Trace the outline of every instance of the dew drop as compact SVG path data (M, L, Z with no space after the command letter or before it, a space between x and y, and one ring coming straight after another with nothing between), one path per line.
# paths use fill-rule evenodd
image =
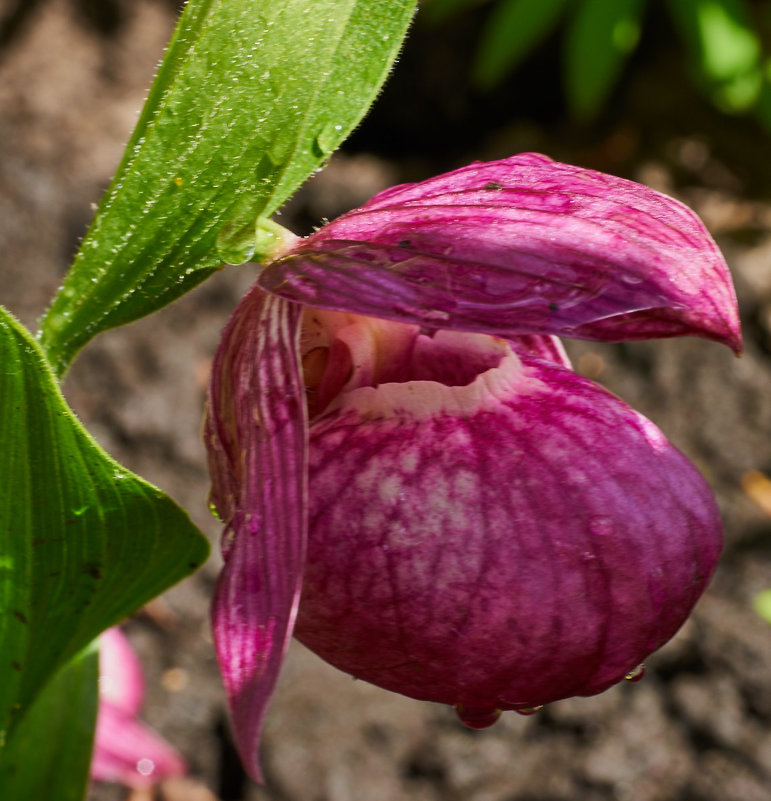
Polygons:
M281 137L276 137L266 148L265 154L270 162L276 167L283 167L287 160L292 144Z
M530 716L535 714L543 709L543 705L538 705L538 706L522 708L514 710L519 714L525 716Z
M227 559L233 547L235 537L235 533L232 526L228 526L223 533L221 541L221 551L224 558Z
M640 664L631 671L625 675L625 680L631 682L638 682L644 677L646 670L645 664Z
M150 776L155 769L155 764L151 759L147 758L141 758L136 764L136 768L139 773L143 776Z
M249 261L253 257L256 247L256 232L254 224L247 224L231 221L223 225L218 232L216 243L218 257L226 264L239 265Z
M468 707L458 702L455 706L456 713L461 722L466 726L472 729L483 729L492 726L499 718L501 714L501 710L491 707Z
M317 149L317 155L324 157L329 156L340 143L342 126L338 124L327 123L318 133L315 138L315 145Z

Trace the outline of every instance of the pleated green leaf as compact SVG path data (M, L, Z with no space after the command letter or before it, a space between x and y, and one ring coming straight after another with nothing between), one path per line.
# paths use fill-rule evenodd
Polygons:
M115 178L102 203L63 286L42 322L41 342L57 374L61 375L76 352L95 334L152 312L192 288L224 263L243 263L254 254L256 218L273 214L312 172L320 167L362 118L383 82L400 47L417 0L189 0Z
M29 333L9 314L0 308L0 535L0 743L25 712L52 674L103 631L197 568L208 556L208 544L186 514L159 490L123 468L96 444L67 406L40 349Z
M615 85L627 58L636 46L639 38L644 0L581 0L569 22L566 34L564 63L566 96L574 116L584 120L590 119L598 113Z
M85 798L89 779L89 773L98 701L97 683L98 671L98 650L95 644L79 654L59 671L39 695L14 732L5 749L0 750L0 786L3 798L13 801L81 801Z

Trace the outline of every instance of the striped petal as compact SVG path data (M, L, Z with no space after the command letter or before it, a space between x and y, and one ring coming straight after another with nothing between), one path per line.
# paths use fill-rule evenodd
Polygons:
M211 498L227 526L223 546L226 563L218 581L212 611L216 651L228 696L239 751L245 766L254 778L261 781L257 750L264 714L292 633L300 589L306 537L306 415L303 389L298 369L297 352L301 309L295 304L267 295L255 287L241 302L227 326L214 363L204 432L213 484Z
M608 341L691 335L722 341L739 353L741 344L735 296L729 273L719 250L697 217L680 202L631 181L552 161L542 155L524 154L499 161L475 164L420 183L395 187L375 196L367 204L324 226L262 272L258 280L263 289L303 304L418 324L425 328L476 331L509 338L524 334L551 334Z

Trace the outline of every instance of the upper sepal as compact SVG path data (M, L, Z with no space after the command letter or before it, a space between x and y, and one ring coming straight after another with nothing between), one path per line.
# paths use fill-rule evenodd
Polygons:
M695 335L721 341L739 353L741 340L735 294L727 266L712 238L694 213L679 202L642 185L613 176L552 161L537 154L522 154L499 161L474 164L420 183L397 186L375 195L367 204L324 226L262 272L258 283L268 291L308 305L415 323L424 327L478 331L504 337L526 334L551 334L608 341Z

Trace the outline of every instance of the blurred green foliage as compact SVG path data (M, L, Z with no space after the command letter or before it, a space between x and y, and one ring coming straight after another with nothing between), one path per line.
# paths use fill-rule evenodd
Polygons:
M755 610L758 615L771 624L771 589L767 589L758 593L753 600L753 605Z
M558 29L562 29L562 54L565 95L573 116L580 121L591 121L601 111L620 76L627 60L638 45L649 7L657 3L665 5L682 42L688 69L692 79L720 110L731 114L752 113L771 130L771 57L765 47L771 39L771 0L588 0L424 0L423 20L436 26L453 16L481 6L490 6L482 29L472 67L472 82L481 89L491 89L519 66L537 46Z

